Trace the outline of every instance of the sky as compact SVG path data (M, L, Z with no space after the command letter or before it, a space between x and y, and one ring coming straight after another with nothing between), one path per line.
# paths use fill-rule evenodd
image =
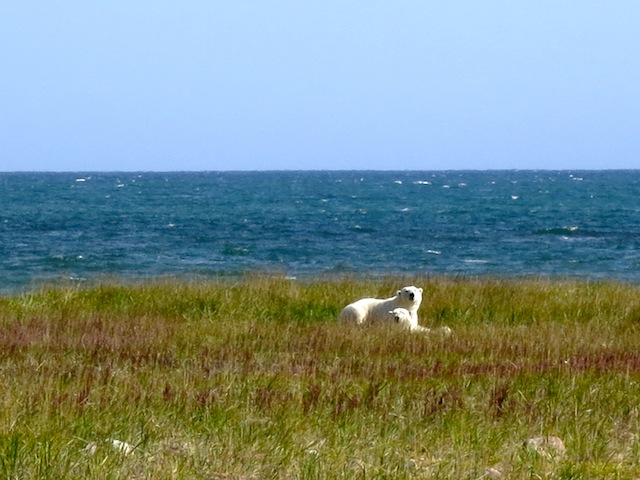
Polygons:
M371 169L378 170L640 168L640 3L636 0L597 1L587 0L388 1L212 0L23 1L0 3L0 171L143 171Z

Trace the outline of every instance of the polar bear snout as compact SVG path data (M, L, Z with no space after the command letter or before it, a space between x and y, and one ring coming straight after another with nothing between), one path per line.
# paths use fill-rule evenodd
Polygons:
M412 302L413 301L415 297L415 293L414 292L410 292L409 294L409 298Z

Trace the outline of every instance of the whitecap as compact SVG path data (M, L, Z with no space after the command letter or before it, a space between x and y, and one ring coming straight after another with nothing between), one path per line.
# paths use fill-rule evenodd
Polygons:
M403 181L402 183L402 180L396 180L395 179L394 184L402 185Z
M485 264L490 262L488 260L480 259L464 259L463 261L464 263L477 264Z
M432 182L424 180L420 180L422 181L417 181L413 182L414 184L419 185L431 185L432 183Z
M511 199L514 200L518 200L519 198L519 196L517 195L511 195Z
M441 255L442 253L442 252L437 250L433 250L429 249L430 250L426 250L426 253L436 255Z
M403 212L407 212L411 210L410 208L406 207L404 208L403 208L399 211Z

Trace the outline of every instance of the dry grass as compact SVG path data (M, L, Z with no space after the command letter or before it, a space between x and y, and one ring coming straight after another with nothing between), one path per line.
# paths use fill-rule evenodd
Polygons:
M637 441L640 368L640 288L632 285L541 280L398 278L299 281L260 276L202 284L163 282L127 285L110 282L85 288L61 286L0 299L0 368L4 403L0 417L0 474L5 478L443 478L519 478L640 478ZM421 323L428 326L450 325L454 333L449 339L376 328L353 330L334 322L342 306L362 296L389 296L406 283L425 287L425 299L420 311ZM541 454L522 447L524 440L538 436L558 436L566 446L566 455ZM113 439L127 442L134 450L128 455L114 447Z

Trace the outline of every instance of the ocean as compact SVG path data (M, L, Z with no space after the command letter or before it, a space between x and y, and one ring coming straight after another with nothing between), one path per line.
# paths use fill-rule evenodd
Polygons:
M54 282L84 282L103 279L139 280L166 277L185 279L209 279L257 272L282 274L290 277L420 275L580 278L586 280L640 281L640 170L606 171L339 171L159 173L0 173L0 293L11 293Z

